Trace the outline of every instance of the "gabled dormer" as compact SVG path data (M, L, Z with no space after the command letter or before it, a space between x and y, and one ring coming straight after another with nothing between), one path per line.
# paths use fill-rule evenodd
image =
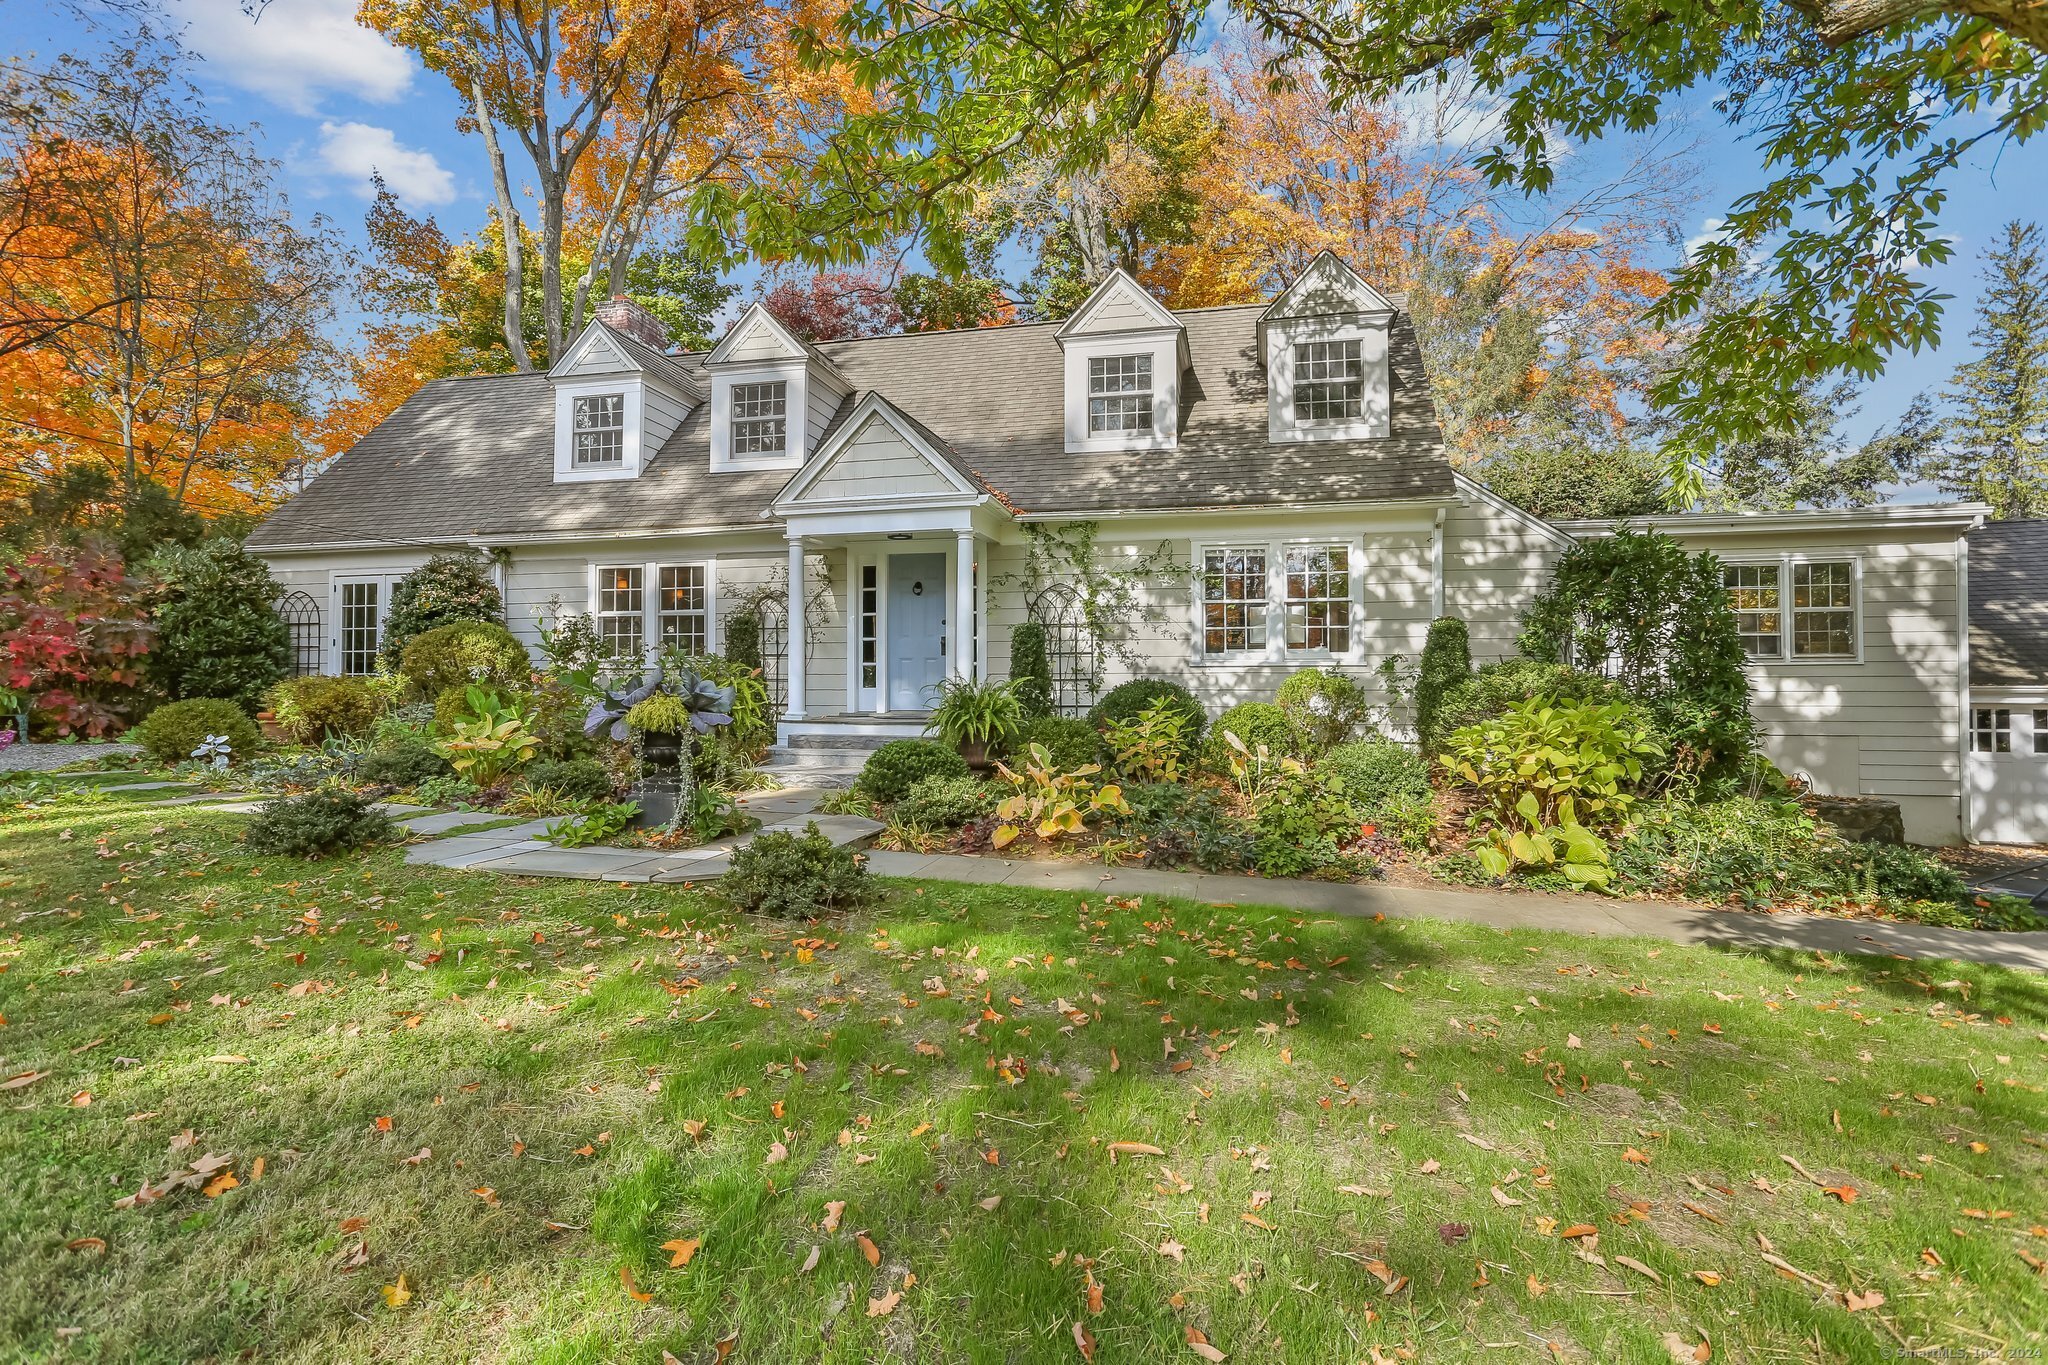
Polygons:
M1185 330L1180 321L1121 269L1110 272L1055 335L1064 355L1065 448L1068 453L1119 450L1173 450L1177 442L1182 377L1188 358Z
M852 387L827 357L804 343L757 301L741 317L703 361L709 380L711 423L710 467L713 472L801 468Z
M623 296L600 305L595 318L547 373L555 393L555 483L632 480L650 464L666 441L703 399L702 389L681 364L665 353L665 337L657 319Z
M1391 376L1388 355L1389 328L1396 310L1394 303L1328 250L1322 251L1262 314L1259 325L1268 381L1270 440L1278 442L1385 438L1390 435Z

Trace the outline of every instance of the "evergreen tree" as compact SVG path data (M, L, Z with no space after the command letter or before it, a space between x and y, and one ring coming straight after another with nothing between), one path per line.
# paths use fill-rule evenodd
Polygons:
M1970 334L1981 353L1956 371L1948 396L1958 410L1949 447L1931 462L1927 474L1945 490L1990 504L1997 519L2048 517L2048 268L2040 226L2015 220L2005 226L2003 240L1986 255L1987 288L1978 300L1978 319Z

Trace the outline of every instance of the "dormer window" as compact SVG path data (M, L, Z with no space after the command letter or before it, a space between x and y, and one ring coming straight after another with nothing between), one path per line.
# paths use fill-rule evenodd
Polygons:
M1299 343L1294 346L1294 413L1296 420L1304 423L1357 421L1363 414L1365 381L1361 341L1353 339Z
M733 384L731 393L731 455L736 458L783 455L787 448L787 417L788 383L784 381Z
M574 467L578 469L618 469L624 466L625 422L625 396L622 392L579 396L573 398Z
M1090 357L1089 362L1088 430L1091 436L1131 432L1150 434L1154 429L1153 412L1152 356L1148 354Z

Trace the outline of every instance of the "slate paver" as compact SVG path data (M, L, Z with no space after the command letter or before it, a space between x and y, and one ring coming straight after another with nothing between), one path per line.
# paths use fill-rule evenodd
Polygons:
M497 817L488 812L468 811L451 811L447 812L432 812L399 818L399 823L409 832L425 835L435 835L445 831L488 822ZM489 832L494 834L511 829L512 825L505 825Z

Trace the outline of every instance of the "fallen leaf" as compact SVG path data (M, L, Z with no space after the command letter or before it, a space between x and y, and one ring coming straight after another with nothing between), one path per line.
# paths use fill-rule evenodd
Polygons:
M871 1267L878 1266L881 1258L879 1250L877 1246L866 1232L857 1234L856 1241L863 1255L867 1260Z
M239 1186L241 1182L230 1170L223 1170L206 1184L201 1191L206 1198L216 1198L228 1191Z
M1097 1344L1095 1336L1083 1322L1077 1320L1073 1325L1073 1337L1078 1351L1085 1362L1095 1361Z
M687 1266L701 1245L701 1239L691 1238L672 1240L661 1244L660 1250L672 1252L671 1269Z
M1639 1273L1659 1284L1663 1282L1660 1274L1655 1270L1639 1260L1626 1255L1616 1254L1612 1257L1616 1263Z
M1184 1329L1184 1338L1190 1349L1203 1360L1214 1363L1228 1360L1227 1354L1212 1345L1200 1330L1190 1325Z
M887 1316L893 1313L903 1296L901 1290L893 1290L878 1298L869 1299L866 1315L871 1318Z
M1496 1151L1497 1149L1493 1143L1481 1137L1467 1133L1461 1133L1457 1135L1472 1145L1486 1151Z
M837 1201L828 1201L825 1207L825 1217L822 1223L822 1230L829 1234L838 1231L846 1204L846 1200Z
M30 1071L20 1073L0 1082L0 1091L10 1091L24 1088L47 1077L52 1073L48 1071Z
M1561 1239L1573 1239L1598 1235L1598 1229L1595 1225L1580 1223L1568 1226L1559 1235Z
M645 1303L651 1301L652 1296L651 1292L641 1290L637 1285L630 1266L621 1265L620 1270L620 1279L626 1295L638 1302Z
M1626 1148L1622 1155L1624 1160L1633 1164L1647 1165L1651 1163L1648 1155L1631 1146Z
M996 1195L978 1201L978 1207L985 1211L992 1212L1002 1203L1002 1196Z
M1677 1333L1666 1331L1661 1339L1674 1365L1702 1365L1711 1359L1711 1346L1703 1341L1696 1346L1688 1342Z
M1851 1313L1872 1309L1882 1306L1886 1301L1885 1296L1880 1292L1873 1290L1861 1295L1851 1291L1844 1293L1844 1307Z
M1170 1257L1178 1263L1184 1261L1185 1247L1173 1239L1169 1238L1162 1240L1157 1249L1160 1255Z
M1491 1196L1500 1207L1511 1207L1523 1205L1526 1201L1507 1195L1498 1185L1490 1186Z
M821 1247L813 1245L800 1269L799 1274L807 1274L815 1268L819 1262L821 1255Z
M1164 1156L1163 1149L1148 1143L1133 1141L1113 1141L1106 1146L1112 1165L1120 1155Z
M1263 1229L1277 1231L1275 1225L1253 1213L1240 1213L1240 1218L1243 1223Z
M1525 1282L1529 1293L1533 1296L1539 1297L1547 1292L1548 1287L1538 1280L1534 1273L1529 1273Z
M107 1249L107 1243L101 1238L88 1236L73 1239L65 1244L67 1250L80 1251L85 1251L89 1250L103 1255Z
M1835 1197L1843 1204L1853 1203L1857 1197L1857 1192L1855 1188L1846 1184L1839 1186L1831 1186L1823 1187L1824 1193Z
M400 1273L395 1284L381 1286L381 1292L388 1307L394 1309L401 1308L410 1302L413 1297L413 1292L407 1275Z
M1718 1286L1722 1281L1722 1276L1717 1272L1705 1270L1693 1271L1691 1276L1704 1285L1710 1287Z
M785 1161L789 1155L788 1150L781 1141L772 1142L765 1164L772 1165Z

